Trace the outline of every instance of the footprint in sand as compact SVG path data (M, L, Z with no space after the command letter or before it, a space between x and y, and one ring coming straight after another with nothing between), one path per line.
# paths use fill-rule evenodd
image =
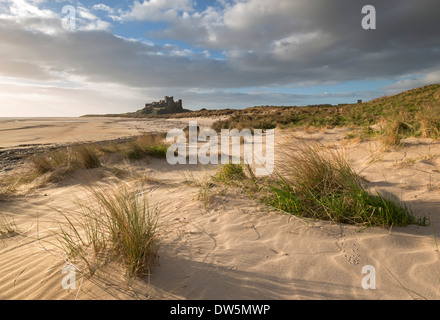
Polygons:
M350 264L357 265L360 263L359 244L356 240L347 240L345 235L344 233L338 243L341 250L344 255L344 257Z

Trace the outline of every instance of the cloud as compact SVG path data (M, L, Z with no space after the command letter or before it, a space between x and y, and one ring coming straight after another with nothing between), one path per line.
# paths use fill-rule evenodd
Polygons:
M88 31L99 30L105 30L107 31L111 29L111 24L108 22L103 20L94 14L88 9L82 6L77 6L73 8L75 8L75 12L76 24L78 24L77 30L84 30Z
M440 20L436 17L438 10L438 2L434 0L424 0L419 3L412 1L404 2L395 0L383 1L373 0L369 2L377 8L377 30L364 31L361 27L363 2L347 0L326 1L322 0L307 1L283 0L266 1L260 0L229 2L219 7L209 7L202 12L189 13L178 18L168 27L152 34L157 37L176 39L209 50L222 50L230 62L237 68L256 73L265 72L269 83L277 74L281 81L300 82L300 79L309 80L320 79L325 82L330 80L341 81L398 77L403 74L416 72L421 69L439 65L438 56L440 44Z
M395 83L384 87L385 92L388 94L394 94L414 88L421 87L427 85L436 83L440 83L440 69L436 70L426 71L426 73L420 73L412 75L405 76L403 77Z
M346 81L388 79L440 67L439 55L440 45L440 24L434 9L438 6L436 0L423 0L423 6L411 1L403 5L398 0L382 1L372 0L378 11L378 30L366 31L361 28L361 6L358 1L336 0L331 2L322 0L307 1L275 0L270 2L261 0L226 2L222 5L208 7L202 12L196 11L191 0L135 1L125 16L135 19L170 21L170 25L154 35L185 41L195 47L184 48L174 45L148 46L143 43L118 37L110 33L111 25L98 17L85 7L76 7L79 24L78 30L70 33L63 31L53 14L40 9L38 19L27 17L20 20L1 19L0 41L9 48L7 56L1 57L5 63L25 63L35 65L31 69L38 70L38 74L53 77L60 72L81 76L89 81L110 82L136 87L162 87L236 88L254 86L273 86L287 83L301 85L336 83ZM221 50L225 60L214 60L207 54L211 50ZM56 34L43 34L44 28L56 30ZM99 4L94 7L110 11L105 5ZM21 69L20 74L24 76L26 71ZM32 25L39 26L29 30Z
M15 28L23 28L34 31L53 35L62 31L62 19L67 17L71 13L70 8L66 13L60 9L59 12L53 10L39 7L47 2L44 0L8 0L3 2L7 5L0 9L0 19L5 23L15 23ZM75 30L111 30L111 24L92 13L89 9L81 5L70 6L74 9L73 13L75 21Z
M114 9L104 4L100 3L101 4L96 4L91 7L95 10L99 10L104 11L110 14L113 14L114 13Z
M7 72L7 76L15 76L25 78L35 78L33 69L38 69L38 78L56 78L61 74L73 75L82 77L88 81L115 83L137 88L150 87L239 87L245 83L260 83L259 78L254 78L249 74L241 74L233 69L227 62L208 59L205 54L191 54L191 51L179 50L174 46L150 46L138 41L128 40L104 31L60 31L54 35L18 28L13 22L0 28L0 41L4 47L8 48L7 53L0 56L2 65L6 66L10 64L33 64L33 68L18 70L14 75L14 69L0 68L0 74Z
M50 10L44 9L40 9L39 6L42 3L46 1L42 0L7 0L2 2L9 4L9 10L11 15L16 18L27 18L31 17L36 18L34 17L45 18L52 18L56 15Z
M122 14L121 18L125 20L137 20L152 21L156 22L161 21L167 21L171 22L178 18L180 12L187 12L193 10L193 1L189 0L146 0L142 2L136 1L135 0L130 10Z

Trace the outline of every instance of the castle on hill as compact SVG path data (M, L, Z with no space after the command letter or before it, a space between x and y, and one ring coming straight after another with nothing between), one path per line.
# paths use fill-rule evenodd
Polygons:
M154 102L145 104L145 108L139 111L142 113L149 114L150 114L154 113L159 114L180 113L185 111L184 110L182 106L182 101L180 98L178 101L174 101L174 97L172 96L166 96L165 95L164 100L160 100L159 102Z

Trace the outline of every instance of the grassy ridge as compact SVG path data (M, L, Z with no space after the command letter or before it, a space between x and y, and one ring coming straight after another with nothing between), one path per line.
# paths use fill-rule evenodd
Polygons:
M241 129L245 128L254 129L268 129L276 127L284 128L295 127L332 127L355 126L367 128L375 124L381 124L377 134L393 138L397 143L401 138L412 136L438 139L440 135L440 84L434 84L411 90L392 96L379 98L366 103L334 106L329 105L302 107L258 107L241 110L234 113L228 119L215 122L212 127L217 130L234 128Z
M391 96L379 98L365 103L357 104L349 104L334 106L329 104L306 106L262 106L240 109L201 110L167 115L136 115L136 117L169 118L216 117L229 117L218 121L213 124L212 128L217 130L234 128L241 129L269 129L277 127L281 128L302 127L339 127L348 126L367 127L380 123L380 128L376 134L384 137L391 143L398 143L403 138L411 136L439 139L440 135L440 84L433 84ZM131 113L119 115L105 115L110 117L121 116L131 117L135 115Z

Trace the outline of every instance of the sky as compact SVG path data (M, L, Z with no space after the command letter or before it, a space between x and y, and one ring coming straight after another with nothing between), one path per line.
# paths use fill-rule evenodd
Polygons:
M183 107L192 110L201 109L241 108L264 105L299 106L313 104L353 103L360 99L366 101L440 81L440 2L436 0L213 0L206 1L186 0L97 0L90 1L0 0L0 117L72 117L89 114L124 113L139 110L147 103L160 100L166 95L183 100ZM375 7L375 29L363 29L367 14L361 10L366 4Z

